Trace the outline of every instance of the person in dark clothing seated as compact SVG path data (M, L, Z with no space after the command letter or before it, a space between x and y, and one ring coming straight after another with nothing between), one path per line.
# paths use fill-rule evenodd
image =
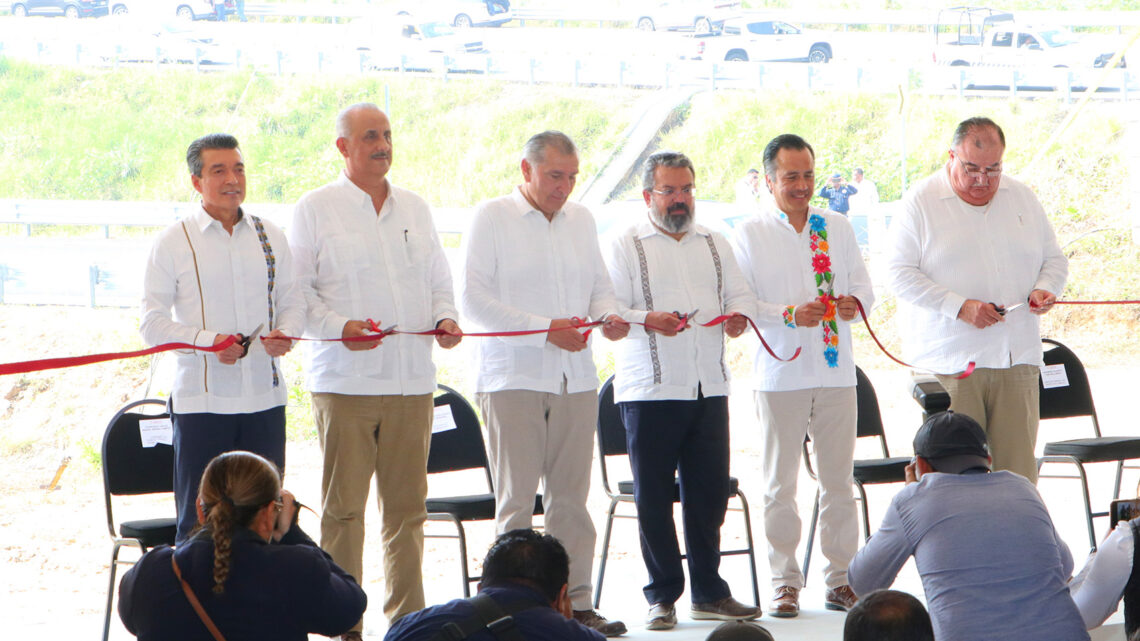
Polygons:
M429 641L443 631L448 639L476 641L505 641L511 638L520 638L529 641L604 641L602 634L573 620L571 603L568 593L569 558L562 544L552 536L541 534L531 529L515 529L499 536L485 557L478 595L469 599L458 599L407 615L393 624L384 641ZM513 619L506 634L496 625L497 634L487 627L487 622L505 617Z
M877 590L861 598L848 614L844 626L843 641L934 641L934 632L929 614L921 602L911 594L895 590Z
M208 463L202 477L197 504L200 525L187 542L176 549L165 545L149 551L123 577L120 587L119 614L127 630L143 641L199 641L210 638L208 619L227 641L306 641L310 632L327 636L342 634L359 620L367 604L366 595L353 578L338 566L297 525L297 505L291 493L282 490L279 470L268 460L251 452L238 451L221 454ZM202 616L197 613L190 596L201 604Z
M772 634L764 627L751 621L740 620L722 623L707 636L705 641L774 641Z

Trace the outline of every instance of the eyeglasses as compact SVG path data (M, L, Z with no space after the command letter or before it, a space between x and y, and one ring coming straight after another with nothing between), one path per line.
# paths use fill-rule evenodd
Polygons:
M1002 173L1002 168L990 169L982 170L975 165L973 169L960 159L959 157L955 156L955 158L959 163L967 175L975 180L979 180L984 176L988 179L992 180L1000 177Z
M670 199L679 193L686 197L694 196L695 192L695 187L691 186L687 186L677 190L669 188L663 190L655 189L650 189L651 192Z
M273 500L275 513L282 513L284 506L284 501L283 497L278 497Z

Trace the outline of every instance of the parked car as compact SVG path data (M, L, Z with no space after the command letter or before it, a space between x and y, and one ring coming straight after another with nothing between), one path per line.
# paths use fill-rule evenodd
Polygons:
M32 15L61 15L71 18L106 16L108 12L108 0L14 0L10 6L12 16L21 17Z
M694 36L694 53L688 57L699 60L734 61L803 61L817 63L828 63L834 56L834 51L827 32L805 30L785 22L777 20L756 20L740 18L727 20L720 31L710 34L699 34Z
M710 33L721 28L725 21L739 12L741 3L737 1L725 0L667 0L641 10L634 17L632 21L635 28L645 31L690 30L699 33Z
M156 20L164 20L169 17L176 17L186 21L201 20L216 20L216 13L211 0L107 0L110 4L110 13L115 16L134 15L145 15ZM228 0L225 5L224 15L230 15L236 12L234 0Z
M424 70L443 69L450 71L469 71L484 68L486 51L482 40L471 36L468 30L455 30L448 24L441 22L401 22L392 18L366 17L354 21L348 25L346 40L357 52L367 52L371 60L369 64L373 69L394 69L402 66L406 69Z
M508 22L513 18L510 8L510 0L434 0L430 2L420 2L407 5L396 13L403 16L412 16L421 21L440 21L458 28L477 27L498 27Z
M940 11L935 33L934 62L954 66L987 66L1075 68L1102 68L1115 56L1115 48L1079 37L1064 27L1045 27L1018 23L1012 14L985 8L971 7L958 7ZM1117 66L1126 67L1123 56Z

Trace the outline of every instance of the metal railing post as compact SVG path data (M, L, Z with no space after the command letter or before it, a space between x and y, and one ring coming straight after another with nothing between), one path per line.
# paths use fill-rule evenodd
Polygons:
M96 289L99 282L100 272L98 265L89 265L89 307L95 308L96 296Z

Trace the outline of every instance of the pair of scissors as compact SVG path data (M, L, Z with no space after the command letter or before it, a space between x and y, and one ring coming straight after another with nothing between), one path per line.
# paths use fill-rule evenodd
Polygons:
M1004 316L1008 313L1026 305L1027 303L1023 302L1007 307L998 305L990 303L994 305L995 309L999 315Z
M238 334L239 339L238 342L243 348L242 355L238 358L244 358L248 353L250 345L252 342L253 338L258 337L264 327L264 323L257 326L249 335L242 334Z
M696 308L689 313L683 314L677 311L674 311L673 314L679 318L681 322L677 330L678 332L683 330L686 326L689 320L695 317L699 310L699 308Z

